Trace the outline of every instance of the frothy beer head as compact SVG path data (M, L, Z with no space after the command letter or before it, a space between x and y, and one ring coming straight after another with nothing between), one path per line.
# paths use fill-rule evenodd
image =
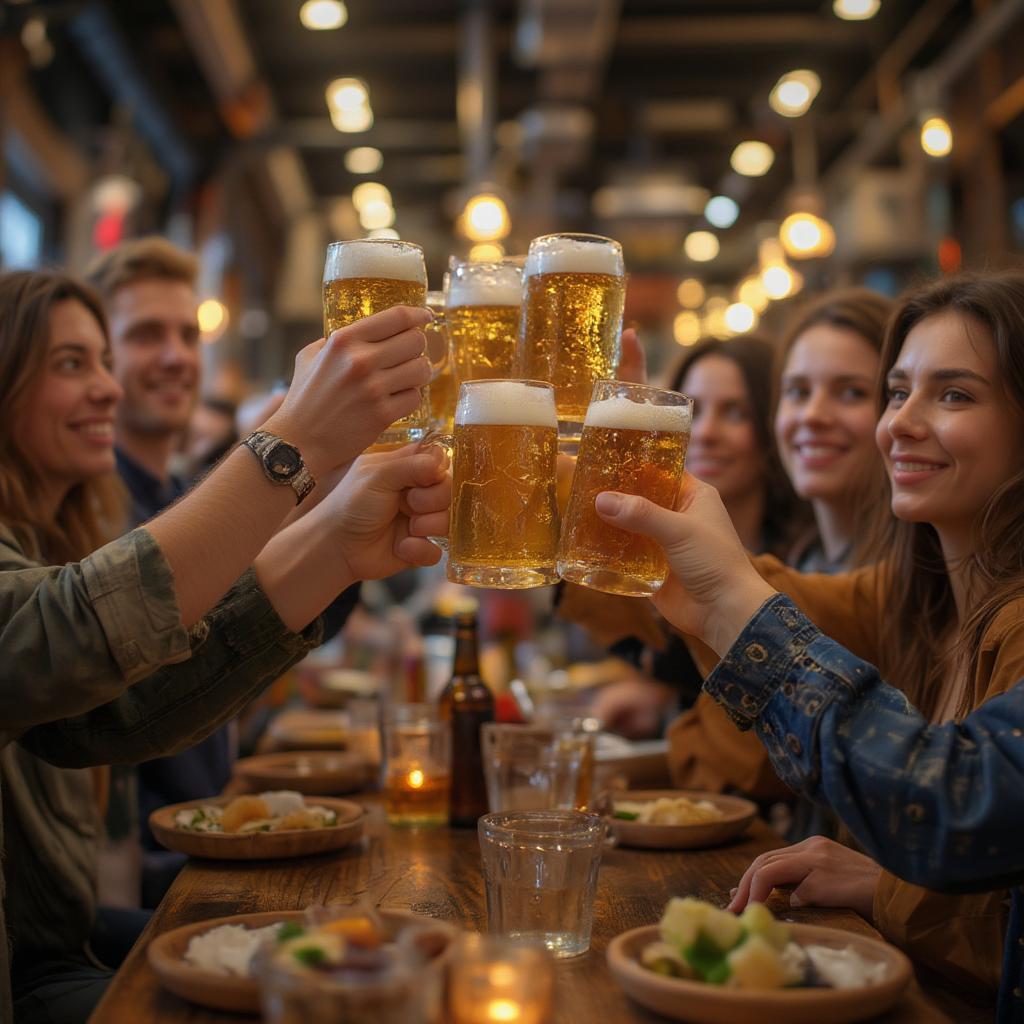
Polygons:
M457 406L455 419L456 425L504 425L549 427L557 430L557 416L552 389L538 387L519 381L487 381L470 383L463 386Z
M448 305L453 308L467 306L519 306L522 295L522 271L517 265L508 263L481 263L477 264L462 264L451 272L448 288Z
M425 271L422 250L416 245L389 240L357 240L331 243L328 248L323 281L366 278L398 280L425 283Z
M636 402L620 395L590 403L583 426L612 429L625 429L655 432L687 432L691 425L691 409L690 405L674 406Z
M549 235L535 239L530 245L524 269L524 277L554 273L581 273L623 276L624 270L621 248L615 241L591 235L592 240L567 235Z

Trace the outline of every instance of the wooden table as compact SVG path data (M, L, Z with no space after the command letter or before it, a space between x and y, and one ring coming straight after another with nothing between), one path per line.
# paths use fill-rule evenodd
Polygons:
M192 1006L162 989L144 954L150 938L182 924L238 913L301 909L313 903L352 899L365 893L381 906L404 908L454 922L470 930L483 930L487 921L476 831L447 829L404 830L388 828L380 807L368 802L370 817L367 834L359 843L336 854L298 860L239 862L193 860L183 869L91 1018L94 1024L221 1024L244 1019ZM664 1021L629 1001L609 975L604 951L612 938L627 929L656 922L669 896L694 895L723 905L743 870L757 854L783 844L765 825L756 822L745 839L718 849L686 852L616 849L606 852L599 875L591 950L586 955L556 964L556 1024ZM949 1020L915 989L898 1008L877 1021L887 1024L919 1024ZM832 925L865 934L876 934L857 914L848 911L804 909L785 912L791 920ZM946 993L934 1001L957 1022L984 1019Z

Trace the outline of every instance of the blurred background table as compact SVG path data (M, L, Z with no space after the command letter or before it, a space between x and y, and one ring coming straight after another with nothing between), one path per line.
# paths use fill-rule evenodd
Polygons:
M476 831L445 828L410 830L390 829L379 806L370 798L367 834L362 841L337 854L287 861L241 862L189 861L92 1016L93 1024L220 1024L238 1018L193 1006L165 991L146 961L145 946L158 934L184 924L232 914L303 908L316 902L349 901L365 894L382 906L404 908L453 922L468 930L483 930L487 921ZM757 821L745 838L722 848L687 852L616 849L606 852L599 877L591 951L583 956L556 964L556 1004L552 1024L588 1021L653 1023L662 1019L631 1002L613 980L605 964L605 949L613 937L628 929L657 922L666 901L673 895L694 895L722 905L753 856L784 844L768 827ZM951 1020L961 1023L991 1019L989 1014L928 982L905 997L899 1008L876 1020L885 1024L919 1024ZM784 917L874 935L874 930L853 911L803 909L784 912Z

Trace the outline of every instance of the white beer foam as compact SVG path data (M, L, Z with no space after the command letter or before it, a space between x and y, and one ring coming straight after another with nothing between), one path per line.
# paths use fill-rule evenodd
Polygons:
M519 306L522 298L522 286L519 268L513 267L508 270L489 274L471 275L467 277L459 277L453 274L450 281L447 302L449 308L468 306Z
M425 283L425 270L422 254L418 249L395 245L385 241L356 240L330 247L324 273L324 281L354 278L377 278Z
M518 381L493 381L467 387L460 397L456 408L455 423L463 425L519 425L557 428L557 415L553 394L550 389L534 387Z
M540 274L569 272L603 274L622 276L624 272L621 250L610 245L559 237L536 241L530 245L524 269L524 277Z
M690 406L670 406L636 402L620 395L589 404L583 426L616 429L653 430L665 432L684 432L690 429L691 417Z

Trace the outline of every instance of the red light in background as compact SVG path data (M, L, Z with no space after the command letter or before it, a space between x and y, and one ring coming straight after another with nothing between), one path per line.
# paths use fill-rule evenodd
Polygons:
M121 209L99 215L96 220L93 231L93 240L96 247L102 251L111 249L119 243L124 237L124 213Z
M960 270L962 263L962 251L960 245L954 238L946 237L940 241L937 252L939 266L942 272L948 274L955 273Z

